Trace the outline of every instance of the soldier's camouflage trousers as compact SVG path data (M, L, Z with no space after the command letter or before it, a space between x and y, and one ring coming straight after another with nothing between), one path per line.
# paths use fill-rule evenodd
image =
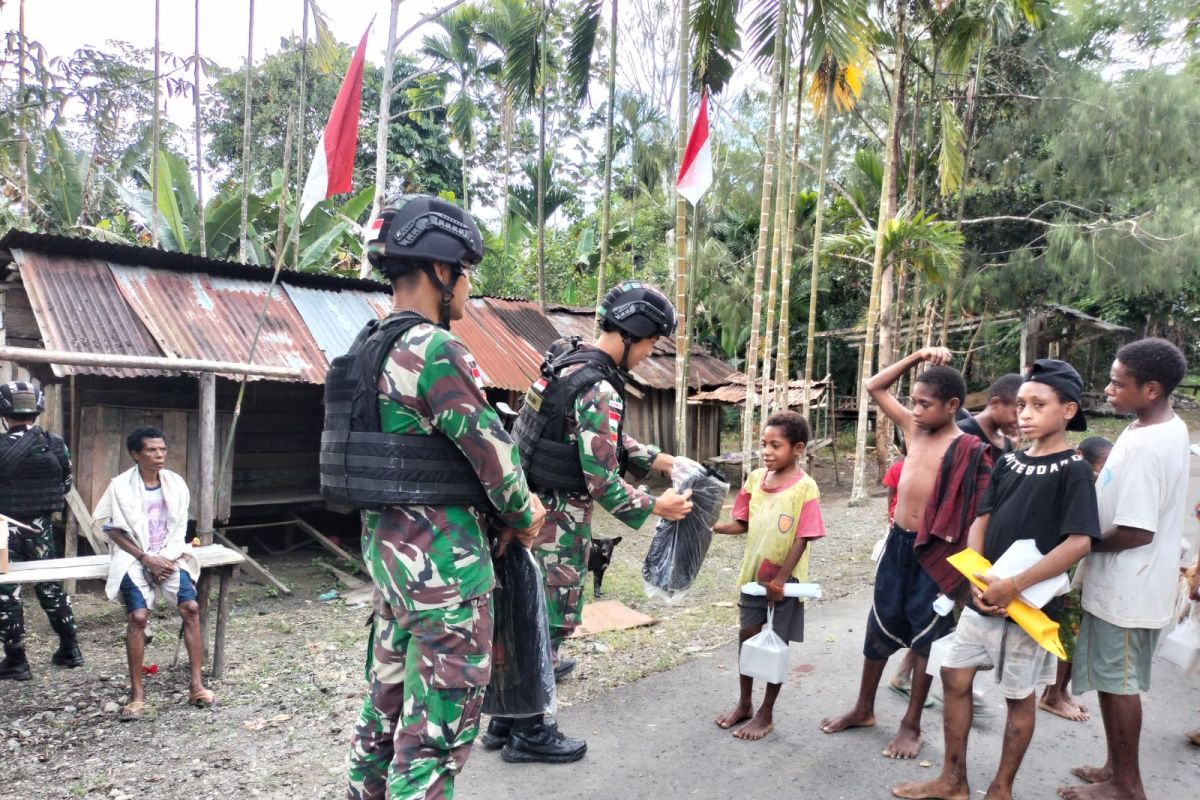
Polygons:
M48 514L35 520L30 523L40 531L36 535L10 528L9 541L9 557L11 561L32 561L57 558L54 541L52 519ZM35 592L53 630L62 638L70 638L75 636L75 622L70 600L61 582L35 583ZM24 614L21 596L21 586L16 584L0 584L0 643L12 646L20 643L24 636Z
M478 731L484 692L490 679L493 632L491 594L444 608L413 611L389 605L377 595L368 666L368 692L350 744L348 799L355 800L404 800L453 798L453 778L463 769Z
M591 523L579 523L567 510L553 509L548 503L546 520L532 549L544 572L546 585L546 599L552 649L557 654L560 644L581 624L584 601L584 587L591 544Z

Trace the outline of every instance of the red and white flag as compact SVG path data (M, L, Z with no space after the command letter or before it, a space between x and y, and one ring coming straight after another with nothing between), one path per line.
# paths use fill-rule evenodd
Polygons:
M316 204L336 194L348 192L352 189L352 178L358 131L364 66L365 49L370 28L368 28L357 47L338 93L327 124L318 142L300 200L300 219L304 220Z
M707 94L705 90L701 95L701 100L696 120L690 132L686 149L677 180L677 191L694 206L709 188L712 183L712 159L709 135L707 104Z

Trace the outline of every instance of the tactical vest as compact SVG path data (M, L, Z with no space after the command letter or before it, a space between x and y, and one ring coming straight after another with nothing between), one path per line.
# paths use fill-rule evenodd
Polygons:
M325 412L320 455L321 495L331 502L361 509L375 509L400 505L453 505L491 508L489 497L473 467L459 448L445 434L397 434L381 432L378 382L384 363L398 338L417 324L430 322L418 314L405 312L369 322L357 336L348 353L333 360L326 378L324 400Z
M576 342L575 348L555 357L550 352L541 367L542 377L528 391L513 430L513 437L517 444L528 483L533 489L586 494L588 490L580 460L578 442L569 440L566 429L567 418L579 394L603 380L612 384L624 403L624 380L610 357L599 350L580 348ZM624 473L629 457L623 441L623 415L617 426L617 453L620 473ZM569 375L561 376L566 368L578 364L583 365Z
M30 426L22 436L0 435L0 512L23 521L63 510L65 501L65 480L67 476L64 469L65 446L60 438L47 432L36 426Z

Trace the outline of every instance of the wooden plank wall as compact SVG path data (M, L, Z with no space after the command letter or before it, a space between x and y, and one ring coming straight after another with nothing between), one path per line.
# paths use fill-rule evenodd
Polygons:
M162 430L168 446L167 468L184 476L193 492L188 517L195 520L198 504L196 489L199 484L199 423L197 411L187 410L83 405L80 414L79 449L75 456L76 485L84 501L93 509L112 478L134 465L125 447L126 435L137 427L149 425ZM227 519L229 515L232 469L227 469L223 477L216 506L218 517ZM232 414L220 413L217 422L219 443L224 441L222 433L227 436ZM220 445L214 457L219 459Z
M319 491L319 453L321 432L323 425L323 386L260 382L248 385L246 399L235 439L235 468L233 476L234 505L242 498L260 498L274 496L316 495ZM222 400L218 385L218 408L228 407Z
M679 452L676 445L674 411L674 391L642 390L643 398L637 398L631 394L627 397L628 411L625 429L627 433L639 442L655 444L668 453ZM703 461L720 453L720 407L709 404L688 406L688 428L689 456L695 460Z

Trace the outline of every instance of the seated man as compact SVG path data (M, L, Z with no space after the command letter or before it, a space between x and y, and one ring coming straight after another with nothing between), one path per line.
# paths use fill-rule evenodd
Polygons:
M197 706L209 706L216 700L213 692L203 686L201 672L201 635L195 582L201 569L186 540L190 493L183 477L164 468L168 448L161 430L142 426L128 435L125 445L136 465L112 479L93 514L93 524L100 526L117 547L112 550L106 589L110 601L122 596L128 615L126 645L131 685L130 701L120 712L120 721L130 721L142 717L146 709L142 680L146 624L158 593L176 606L183 620L183 634L190 664L190 702Z

